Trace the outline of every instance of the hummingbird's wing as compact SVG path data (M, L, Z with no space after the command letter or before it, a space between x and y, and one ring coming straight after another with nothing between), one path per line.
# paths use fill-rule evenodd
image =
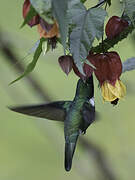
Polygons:
M43 118L51 120L62 121L64 121L66 114L66 108L70 107L71 101L57 101L59 102L54 102L46 104L38 105L22 106L13 107L9 107L10 110L20 113L32 116Z

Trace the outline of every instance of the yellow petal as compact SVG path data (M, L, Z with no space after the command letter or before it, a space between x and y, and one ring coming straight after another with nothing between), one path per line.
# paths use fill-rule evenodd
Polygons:
M126 93L126 89L125 85L120 81L122 80L117 80L114 87L113 85L112 87L112 85L108 83L108 86L109 90L113 93L111 94L115 94L113 95L120 99L124 97Z
M109 83L108 82L104 82L102 86L101 87L102 95L104 100L107 101L113 101L118 98L120 99L124 97L126 93L126 88L124 84L119 80L116 80L115 86L113 86Z
M104 100L107 101L114 101L116 99L118 98L110 91L110 90L108 86L110 84L108 82L104 82L104 83L101 87L102 95Z

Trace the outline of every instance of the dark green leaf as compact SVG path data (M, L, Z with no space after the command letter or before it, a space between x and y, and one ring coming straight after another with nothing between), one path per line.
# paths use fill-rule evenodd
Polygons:
M54 23L51 11L53 10L51 10L52 8L52 1L50 0L30 0L30 1L32 5L38 13L40 16L41 17L49 24L53 24Z
M68 2L67 0L52 0L52 9L55 16L59 25L60 33L61 41L65 51L66 48L66 41L68 33L68 20L67 16Z
M31 72L32 72L35 67L40 55L41 55L42 51L42 43L44 42L44 38L43 37L40 41L40 42L34 54L34 56L32 62L29 64L28 65L24 73L19 77L10 83L10 85L21 79L27 75Z
M95 38L99 39L98 40L102 37L104 24L104 20L106 15L107 15L106 11L101 8L94 8L87 10L86 9L84 5L78 0L79 1L73 2L75 1L70 1L69 8L69 16L70 22L73 26L74 24L72 31L70 35L70 49L71 53L73 56L74 61L80 72L80 73L84 74L83 71L82 64L81 62L87 58L88 53L92 46L92 44Z
M26 25L33 17L37 15L37 13L33 7L31 6L30 5L30 10L27 15L25 19L24 20L24 21L20 28L24 27L24 25Z

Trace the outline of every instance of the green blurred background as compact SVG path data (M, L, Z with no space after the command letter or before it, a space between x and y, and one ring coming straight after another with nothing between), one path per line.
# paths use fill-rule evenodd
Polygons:
M90 154L83 148L77 147L73 163L73 167L70 173L65 172L63 164L64 158L64 139L63 130L60 126L59 123L40 119L26 116L9 111L7 107L8 105L40 103L44 103L44 99L39 94L35 92L26 77L11 86L7 85L13 80L21 74L15 71L17 64L9 64L1 50L0 52L0 180L36 180L53 179L60 180L64 179L93 180L99 180L104 179L100 171L92 153ZM122 180L135 179L135 130L135 110L135 82L134 78L135 72L133 72L123 74L122 79L125 83L127 87L127 96L116 107L112 107L109 103L103 103L97 81L95 79L95 94L96 108L99 113L99 121L95 123L89 128L85 137L99 148L103 152L105 160L108 164L108 166L116 177L115 179ZM24 58L33 45L39 38L36 27L31 29L26 25L23 29L19 29L22 22L22 8L23 0L15 0L11 1L7 0L2 0L0 6L0 32L3 32L2 37L7 43L10 43L10 47L19 59L21 63L28 64L32 59L32 55ZM58 49L44 56L41 56L35 69L31 74L41 85L45 93L49 94L52 100L63 100L72 99L74 96L77 80L78 79L73 72L67 77L62 71L58 65L58 57L63 54L61 46ZM133 35L118 44L113 50L117 50L123 61L134 56L135 48L134 46L135 42ZM117 1L115 1L109 10L109 16L114 15L121 15L121 9ZM92 0L86 4L89 7L95 4L98 1Z

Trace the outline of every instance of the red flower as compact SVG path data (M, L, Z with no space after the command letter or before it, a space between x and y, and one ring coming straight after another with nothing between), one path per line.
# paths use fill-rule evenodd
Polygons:
M24 19L25 19L30 10L30 8L31 4L29 0L25 0L23 6L23 15ZM28 23L29 26L32 27L38 24L39 24L40 18L38 14L32 18Z
M122 72L122 65L121 60L117 52L107 52L103 54L97 54L88 56L87 59L97 68L93 70L100 84L102 92L102 97L103 95L104 100L109 101L113 101L120 98L124 97L125 93L126 93L126 89L122 82L120 80L120 76Z
M108 39L112 39L118 35L128 26L128 22L126 20L119 18L121 17L116 16L112 16L109 20L107 24L106 23L106 27L105 29L106 35Z
M96 76L99 81L100 85L102 85L106 80L113 85L114 85L116 80L119 79L120 76L122 72L122 65L119 55L115 52L106 52L108 53L100 54L96 54L92 56L88 56L87 59L97 68L94 71L94 72Z

